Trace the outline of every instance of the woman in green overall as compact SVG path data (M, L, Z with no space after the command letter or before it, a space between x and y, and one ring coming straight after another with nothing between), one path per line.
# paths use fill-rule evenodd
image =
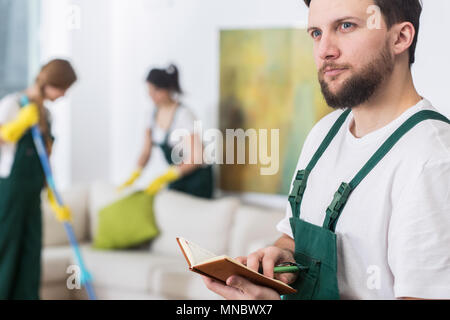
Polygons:
M168 170L153 181L147 189L148 193L154 195L167 185L169 189L204 198L213 198L213 170L211 165L204 165L195 159L203 159L203 146L200 138L193 134L193 130L195 118L190 110L177 100L182 91L179 82L179 75L178 70L173 64L168 69L154 69L148 74L147 81L150 96L156 106L156 110L151 120L152 122L146 133L145 143L137 168L128 180L120 188L124 188L130 186L140 177L143 170L150 161L152 146L160 147L169 166ZM171 141L171 134L176 130L183 130L190 133L184 136L182 143L190 150L189 155L183 155L175 149L178 142Z
M33 140L30 128L38 124L50 154L53 141L51 134L48 110L43 106L46 100L54 101L64 96L66 91L76 80L76 75L70 63L64 60L53 60L42 68L34 84L24 92L9 95L0 102L0 299L29 300L39 299L40 276L41 272L40 263L42 240L41 193L45 185L45 177ZM31 103L27 105L21 105L21 101L26 96Z

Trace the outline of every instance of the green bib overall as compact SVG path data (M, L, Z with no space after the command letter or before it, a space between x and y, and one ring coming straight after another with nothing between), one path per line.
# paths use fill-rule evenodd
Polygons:
M15 159L9 177L5 179L0 179L0 299L31 300L39 299L40 275L41 271L40 264L42 240L41 201L41 192L44 186L44 175L39 158L36 151L31 132L29 130L17 144Z
M168 188L171 190L182 192L195 196L203 198L211 199L213 196L214 185L213 180L213 170L212 166L205 166L207 167L202 167L184 176L170 184ZM160 147L163 152L165 158L169 165L174 165L174 161L172 159L172 153L173 149L170 145L169 142L172 126L168 131L162 144L160 144L153 142L153 145ZM156 112L153 117L156 119ZM181 105L177 110L181 108Z
M346 110L338 119L327 135L305 170L301 170L297 173L289 199L292 211L290 222L295 244L295 259L301 270L296 281L292 286L299 291L295 294L282 296L283 300L293 300L297 299L308 300L335 300L340 299L337 275L337 246L335 228L341 214L351 193L367 175L383 158L406 133L422 121L429 120L439 120L450 124L449 120L444 116L436 112L427 110L421 111L412 116L390 136L365 165L349 183L342 183L335 195L331 205L327 208L325 220L322 227L308 223L300 218L300 209L304 193L306 189L309 175L334 138L341 128L351 110Z

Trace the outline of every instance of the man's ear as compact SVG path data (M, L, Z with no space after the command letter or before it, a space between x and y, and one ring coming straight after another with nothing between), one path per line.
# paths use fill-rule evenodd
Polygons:
M408 51L412 44L414 40L416 32L414 27L412 23L408 22L402 22L392 26L391 30L393 35L393 53L396 55L400 55L406 51Z

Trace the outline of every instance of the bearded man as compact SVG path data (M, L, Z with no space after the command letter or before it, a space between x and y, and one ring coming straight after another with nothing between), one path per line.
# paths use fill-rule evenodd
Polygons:
M285 299L433 299L450 298L450 179L450 122L416 91L410 69L414 61L422 6L419 0L304 0L309 8L308 32L313 39L315 60L322 91L328 105L336 110L324 118L314 127L305 141L295 174L285 218L276 226L283 235L274 245L237 259L256 272L262 268L264 275L292 285L299 292L281 297ZM280 299L279 294L271 289L259 286L233 274L225 283L206 277L202 278L209 289L228 299ZM293 273L274 273L274 267L281 264L290 265ZM378 26L369 22L374 7L380 14Z

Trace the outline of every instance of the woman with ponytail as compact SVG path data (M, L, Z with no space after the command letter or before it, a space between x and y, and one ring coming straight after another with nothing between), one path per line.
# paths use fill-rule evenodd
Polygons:
M49 154L54 140L51 134L49 112L44 106L46 100L54 101L64 96L66 92L77 79L76 75L70 63L64 60L57 59L51 61L42 68L34 84L23 92L8 95L0 101L0 300L10 299L27 300L39 299L39 290L41 269L40 264L42 241L41 193L45 184L45 177L30 129L38 124L46 145ZM22 106L25 97L30 103Z
M162 149L170 169L154 180L147 189L148 194L154 195L167 185L169 189L204 198L213 198L213 173L212 166L202 164L203 154L202 138L194 134L194 123L196 119L191 110L180 101L180 97L183 93L179 80L179 73L176 65L171 65L166 69L152 69L147 78L149 94L156 107L156 111L149 120L149 125L145 137L145 144L136 169L128 180L122 185L121 189L132 185L140 176L150 159L153 145ZM188 133L183 136L181 143L172 135L176 130ZM181 155L180 149L187 152Z

